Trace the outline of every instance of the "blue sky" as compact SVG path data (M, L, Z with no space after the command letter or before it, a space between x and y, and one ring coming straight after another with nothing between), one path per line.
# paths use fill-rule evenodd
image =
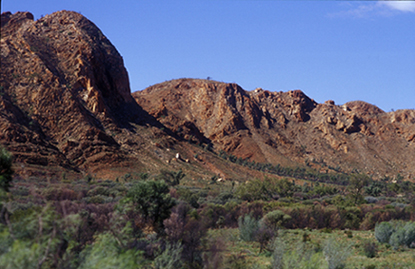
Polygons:
M116 47L123 57L129 76L132 91L141 90L151 85L171 79L187 77L194 78L205 78L210 77L214 80L237 83L246 90L252 90L258 87L272 91L284 91L300 89L319 103L332 99L338 104L356 100L362 100L376 105L386 111L409 108L415 108L415 1L313 1L195 0L167 1L149 0L121 0L117 1L75 0L67 1L45 0L1 0L2 12L31 11L36 18L63 9L79 12L95 23Z

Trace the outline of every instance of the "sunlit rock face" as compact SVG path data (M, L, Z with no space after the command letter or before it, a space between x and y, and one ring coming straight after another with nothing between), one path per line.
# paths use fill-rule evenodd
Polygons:
M120 145L111 137L111 133L116 131L131 118L138 118L137 106L130 93L128 75L123 63L123 59L113 45L93 23L78 13L67 11L60 11L34 21L32 14L27 12L5 13L1 14L1 59L0 140L14 155L18 162L46 165L59 165L76 169L89 167L103 162L116 161L122 154L119 149Z
M375 106L361 101L354 101L338 106L331 100L319 105L300 90L284 92L271 92L258 88L253 91L246 91L236 84L196 79L178 79L154 85L140 92L136 92L132 95L146 111L187 140L191 140L196 143L211 143L217 151L222 150L241 158L247 158L258 162L289 165L319 162L332 167L339 167L345 171L356 169L369 174L376 178L385 175L405 174L407 180L415 177L415 137L415 110L405 110L387 113Z

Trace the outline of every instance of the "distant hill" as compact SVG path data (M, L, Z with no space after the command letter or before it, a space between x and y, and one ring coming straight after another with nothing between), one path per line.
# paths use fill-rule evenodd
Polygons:
M407 179L415 179L415 110L405 110L386 113L379 108L361 101L348 102L340 107L330 100L320 105L298 90L286 92L271 92L260 89L250 92L244 90L238 85L198 79L180 79L161 83L131 94L128 75L119 52L93 23L78 13L67 11L59 11L35 21L29 12L7 13L1 14L0 143L13 153L18 173L28 176L35 173L47 173L56 174L65 171L82 174L94 173L110 179L134 171L138 172L183 169L194 178L218 175L225 177L244 178L261 175L257 172L219 158L218 153L223 152L246 160L285 166L309 166L316 169L349 172L355 170L369 174L376 178L400 174ZM178 152L181 158L174 158Z

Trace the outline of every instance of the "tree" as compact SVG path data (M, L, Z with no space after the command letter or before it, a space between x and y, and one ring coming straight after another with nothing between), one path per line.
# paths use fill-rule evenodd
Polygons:
M178 185L180 184L180 180L184 178L185 176L185 175L182 170L181 168L178 172L172 172L173 180L172 184L174 185L172 186Z
M348 186L350 193L354 200L354 204L357 204L358 200L363 198L362 196L362 192L364 188L365 187L369 184L370 180L369 176L368 176L364 174L354 174L350 177L349 182L349 186Z
M186 175L187 174L183 173L182 169L176 172L162 169L160 172L160 175L156 179L163 180L172 186L175 186L180 184L181 179L183 179Z
M151 221L155 229L156 228L162 228L164 220L170 216L171 209L175 204L175 200L170 196L169 191L169 186L163 181L140 181L133 186L128 192L126 198L126 202L132 202L134 206L142 215L145 219Z
M8 192L10 187L11 187L12 176L14 172L12 168L12 156L6 149L1 146L0 147L0 189L5 190L3 191Z

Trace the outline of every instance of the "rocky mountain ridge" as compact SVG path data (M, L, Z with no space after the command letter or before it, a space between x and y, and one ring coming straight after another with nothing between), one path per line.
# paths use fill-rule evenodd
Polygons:
M2 87L0 133L1 142L11 150L18 162L45 165L56 165L77 170L83 170L100 163L116 162L125 155L119 150L120 146L110 134L117 131L129 120L139 118L140 109L131 97L127 72L119 53L94 24L78 13L66 11L60 11L34 21L33 15L27 12L19 12L15 14L6 13L2 14L1 62L1 83Z
M318 104L299 90L284 92L270 92L259 88L251 92L245 91L238 85L205 80L179 79L151 86L143 91L133 93L134 97L143 108L162 123L186 139L199 143L211 143L217 151L222 150L240 157L264 163L281 163L285 165L303 164L313 162L320 162L332 167L336 167L349 172L356 169L377 177L384 175L402 174L411 179L414 175L415 137L415 110L402 110L386 113L376 106L360 101L350 102L340 106L331 101Z
M360 101L350 102L340 106L331 101L319 104L300 91L272 92L261 89L246 91L236 84L197 79L178 79L154 85L142 91L131 94L128 76L121 55L96 25L77 12L59 11L35 21L29 12L7 13L1 14L0 143L13 153L19 173L24 173L31 167L40 170L72 171L76 173L99 173L105 177L111 178L130 171L151 171L184 169L194 177L211 174L235 177L257 176L253 171L230 164L204 148L217 152L223 151L251 161L294 166L334 167L343 171L357 170L378 177L385 175L395 176L399 173L407 179L414 179L415 172L415 110L405 110L387 113L374 106ZM184 157L177 161L176 153Z

